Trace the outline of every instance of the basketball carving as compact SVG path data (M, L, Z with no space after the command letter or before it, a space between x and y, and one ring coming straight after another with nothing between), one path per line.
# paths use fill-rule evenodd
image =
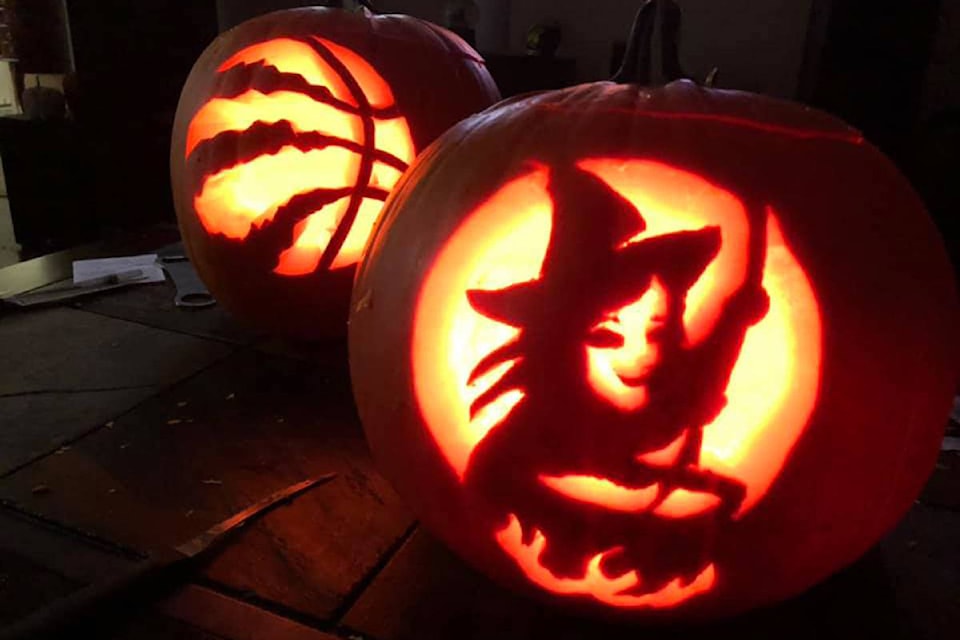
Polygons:
M343 333L353 272L387 196L418 152L454 122L493 103L499 96L478 54L453 34L431 24L404 16L385 16L323 8L286 10L258 17L220 36L198 60L182 93L173 134L171 161L175 204L185 244L197 270L218 301L247 323L265 330L304 338Z
M185 161L193 157L208 170L199 177L193 204L206 232L253 244L266 243L271 235L292 236L292 242L275 257L274 273L293 277L325 268L335 269L355 264L387 194L415 154L407 120L399 114L390 88L367 62L352 51L318 36L298 39L280 38L249 46L234 54L218 68L225 89L202 106L188 125Z

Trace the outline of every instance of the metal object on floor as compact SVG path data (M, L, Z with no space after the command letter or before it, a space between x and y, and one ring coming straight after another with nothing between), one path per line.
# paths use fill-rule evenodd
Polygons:
M216 302L196 273L187 257L181 253L174 253L166 255L161 255L158 260L176 287L175 303L177 307L202 308L213 306Z
M144 587L169 575L172 570L185 568L211 551L231 533L251 520L266 513L275 507L316 486L326 483L336 477L336 473L328 473L290 486L276 492L208 529L198 536L174 547L160 549L145 560L132 566L112 579L85 587L32 614L0 631L0 640L32 640L51 637L68 629L79 620L92 615L114 598Z
M70 301L76 298L123 287L140 282L145 280L146 276L141 269L133 269L117 274L113 274L78 283L67 281L38 289L30 292L2 298L3 302L20 307L29 307Z

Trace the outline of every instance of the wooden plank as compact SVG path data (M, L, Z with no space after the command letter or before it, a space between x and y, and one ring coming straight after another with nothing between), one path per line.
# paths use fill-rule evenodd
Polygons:
M346 341L342 338L329 338L310 341L296 340L279 336L265 335L256 341L254 347L262 352L294 359L318 362L331 362L335 368L337 362L345 362L347 357Z
M111 317L127 320L162 329L238 344L251 343L259 333L244 326L218 305L202 308L191 308L177 307L174 303L176 289L173 283L168 280L162 283L134 286L79 300L73 305L77 308Z
M4 509L0 511L0 628L44 607L92 582L108 578L129 565L130 559L68 532ZM211 640L214 634L199 631L186 621L179 621L150 610L149 602L132 606L128 604L110 609L99 619L71 627L71 637L90 637L108 639L158 639Z
M60 522L88 529L108 539L145 549L182 542L264 495L310 476L329 471L341 473L337 479L298 498L292 505L274 512L236 536L235 545L209 567L210 577L231 589L247 592L318 620L331 618L411 524L412 518L383 479L373 469L352 404L345 362L337 357L321 363L280 358L252 350L239 353L142 404L116 421L114 426L91 435L60 455L50 456L0 481L0 496ZM48 488L40 494L33 491L39 484Z
M5 367L0 372L0 395L51 389L138 387L169 385L231 351L231 347L208 341L200 340L67 308L48 308L9 314L0 317L0 338L4 346Z
M0 508L0 626L44 606L86 584L106 580L129 567L134 560L100 543L7 509ZM237 640L263 638L274 640L330 640L333 636L201 586L187 585L153 603L151 611L138 605L136 616L107 615L111 620L94 624L98 632L109 630L108 636L134 637L132 630L144 630L150 625L162 628L183 628L184 624L197 631L188 637L212 635ZM182 625L178 626L166 619L178 620Z
M69 631L69 638L93 638L103 640L235 640L226 636L219 636L196 628L185 622L138 607L131 610L118 610L103 618L94 622L74 626ZM0 587L0 595L4 599L0 604L0 632L5 624L11 622L50 601L57 594L44 594L41 600L33 600L25 610L20 610L14 615L8 615L8 611L16 611L15 607L21 607L25 597L36 596L50 578L44 573L32 568L15 587L7 591ZM6 558L0 557L6 567Z
M0 315L0 342L3 346L4 366L0 372L0 475L56 448L122 413L156 391L196 372L228 354L232 349L230 345L190 337L66 308L50 308Z
M15 553L5 550L0 550L0 628L32 612L52 600L67 595L80 586L56 573Z
M10 509L0 507L0 552L15 555L44 569L55 573L75 584L87 584L106 579L128 567L133 558L122 550L89 537L84 537L81 532L74 532L18 513Z
M190 585L160 603L157 608L167 616L189 624L195 628L235 640L335 640L334 636L200 586Z
M896 589L896 603L903 636L907 638L933 640L958 637L960 628L960 532L960 512L917 504L906 516L894 532L886 538L879 548L886 576Z
M119 612L116 618L82 629L71 630L71 638L93 638L105 640L234 640L234 639L212 634L175 619L147 611L135 611L133 612Z
M204 571L208 578L233 590L281 605L286 609L308 615L318 620L328 620L334 617L346 599L362 586L362 581L391 549L410 523L384 480L364 463L358 461L354 467L346 471L326 488L309 493L288 508L279 510L244 533L242 541L225 549Z
M106 423L149 396L156 387L82 393L54 393L0 398L0 475L8 473L17 467L56 450L86 432Z

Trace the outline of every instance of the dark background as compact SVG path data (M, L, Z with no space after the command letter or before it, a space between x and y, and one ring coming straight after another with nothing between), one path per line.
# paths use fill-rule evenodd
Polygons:
M340 480L257 523L161 609L117 606L135 631L85 637L209 639L216 637L278 637L253 624L268 619L290 632L291 619L342 637L397 638L516 637L799 638L956 638L960 587L957 559L960 454L944 450L925 491L895 533L856 564L791 602L705 629L645 630L601 627L526 603L471 572L421 530L369 461L354 413L344 344L290 345L239 326L220 306L187 312L173 305L173 284L136 287L47 309L4 315L0 327L5 377L0 376L0 477L0 622L10 621L129 564L129 546L145 550L180 542L268 492L319 471L337 470ZM13 218L21 260L145 226L164 227L125 252L157 249L176 237L167 163L170 131L180 89L195 59L222 29L271 8L304 3L292 0L0 0L0 58L15 59L20 87L62 87L67 95L67 118L0 117L0 150L6 182L0 217ZM960 0L678 0L685 13L681 52L683 66L697 79L719 65L721 85L797 100L834 112L858 127L893 158L921 192L960 265L960 179ZM607 78L639 0L473 0L478 10L475 39L505 94ZM556 21L562 33L554 59L525 55L525 34L532 24ZM407 12L445 25L448 0L376 0L383 10ZM869 432L864 434L863 456L874 453ZM89 539L80 531L98 531L106 540ZM4 225L0 223L0 267L3 256Z
M35 74L52 74L63 83L70 114L68 121L40 121L0 117L0 149L17 239L25 258L95 238L110 230L173 220L167 163L169 136L180 88L193 62L219 31L271 9L316 3L293 0L4 0L0 39L1 55L16 57L21 81L30 86ZM953 178L960 156L960 0L875 1L825 0L679 0L684 16L681 46L682 65L692 76L702 79L713 66L721 68L719 85L798 100L837 114L864 131L868 138L891 156L917 187L945 236L956 263L960 263L957 214L960 209L960 182ZM505 94L607 77L639 1L634 0L473 0L476 41ZM379 0L379 10L407 12L445 25L456 2L439 0ZM535 23L557 23L562 39L553 60L524 56L526 31Z

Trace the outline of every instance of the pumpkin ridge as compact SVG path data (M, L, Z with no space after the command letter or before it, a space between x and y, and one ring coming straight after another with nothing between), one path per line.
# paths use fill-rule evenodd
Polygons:
M800 129L788 126L756 121L737 116L715 113L709 113L638 110L622 107L605 107L594 111L624 114L636 118L647 118L667 120L680 120L708 122L745 128L799 139L836 141L859 145L865 143L865 139L860 132L832 132ZM556 113L583 113L583 107L579 105L564 105L556 103L544 103L535 105L533 109Z
M454 57L458 57L472 61L484 66L487 66L485 61L480 55L472 55L469 51L465 50L461 43L462 39L457 35L449 30L424 20L418 20L419 24L423 26L435 36L446 53Z

